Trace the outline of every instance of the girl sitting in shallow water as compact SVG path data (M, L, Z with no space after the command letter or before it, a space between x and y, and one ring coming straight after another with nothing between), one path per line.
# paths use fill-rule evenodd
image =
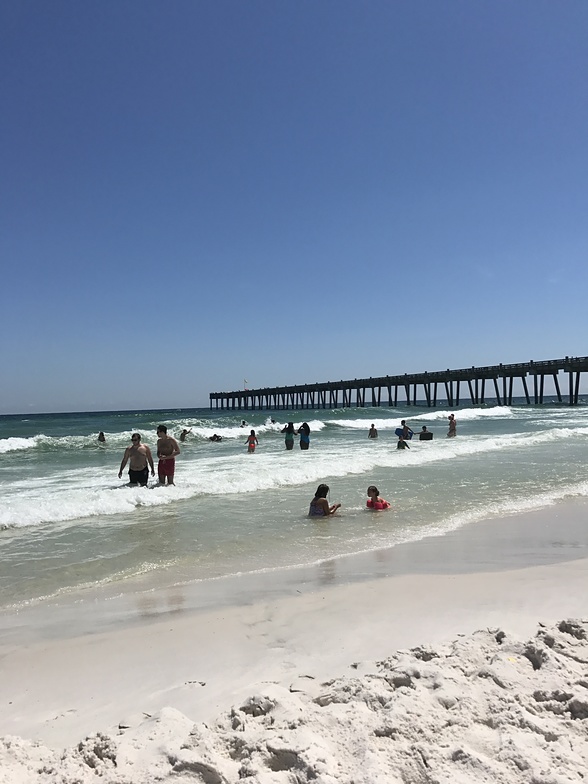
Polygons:
M310 504L308 517L324 517L332 515L341 507L341 503L334 504L330 506L327 497L330 488L325 484L320 484L318 487L314 497Z
M383 510L388 509L392 506L388 501L380 497L378 488L372 485L368 487L367 492L368 498L367 503L367 507L371 509L378 510Z

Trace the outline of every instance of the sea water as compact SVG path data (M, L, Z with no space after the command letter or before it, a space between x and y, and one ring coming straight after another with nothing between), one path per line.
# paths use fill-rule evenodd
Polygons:
M224 577L326 562L339 556L371 551L448 532L472 522L549 506L568 498L588 496L588 405L583 401L576 407L559 404L448 408L416 406L326 410L230 412L206 409L15 416L0 416L0 607L15 609L48 601L108 585L114 592L216 580ZM156 425L165 424L173 437L190 428L176 463L175 487L158 487L153 479L146 488L127 486L128 476L118 479L119 466L133 431L156 453ZM340 512L330 519L307 518L309 503L319 482L330 485L330 501L343 503ZM290 421L311 425L311 449L286 451L282 429ZM386 513L366 510L366 488L373 483L394 508ZM396 427L405 418L416 433L406 450L397 450ZM247 454L246 438L254 428L260 442L254 454ZM457 438L447 439L449 413L456 414ZM435 435L432 441L417 440L423 424ZM379 430L378 440L366 437L371 423ZM105 444L97 440L98 431L105 432ZM208 440L215 433L223 438L219 443Z

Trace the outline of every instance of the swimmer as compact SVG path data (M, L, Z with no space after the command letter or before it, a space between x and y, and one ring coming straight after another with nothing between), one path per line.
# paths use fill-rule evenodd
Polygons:
M246 443L248 446L248 453L250 454L254 453L256 445L259 443L255 433L255 430L251 430L250 435L247 439Z
M385 510L390 508L391 504L386 500L380 497L378 488L372 485L368 487L367 492L368 497L367 504L367 508L377 510Z
M191 432L191 428L189 429L183 429L179 437L181 442L184 442L186 438L187 435Z
M105 443L106 441L105 435L103 431L100 431L98 435L98 441L102 443Z
M213 442L218 442L222 441L222 437L215 433L213 435L209 437L209 440Z
M341 506L340 503L329 505L327 498L328 493L329 495L329 487L325 484L320 484L318 487L314 497L310 504L308 516L311 517L325 517L334 515Z
M378 437L378 432L374 425L372 423L371 427L368 432L368 438L373 439L379 438Z
M398 439L397 448L398 449L410 449L410 447L403 435L399 435Z

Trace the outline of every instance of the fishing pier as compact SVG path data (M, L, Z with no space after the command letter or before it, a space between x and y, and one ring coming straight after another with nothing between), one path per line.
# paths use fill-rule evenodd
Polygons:
M588 372L588 357L566 357L561 359L503 365L418 373L289 386L210 393L210 408L230 410L276 410L327 409L355 407L397 406L399 402L404 405L424 404L433 408L441 400L450 407L458 406L462 403L481 404L494 401L497 405L512 405L513 397L525 397L527 404L539 405L544 402L546 379L553 382L554 394L563 403L562 387L567 390L565 396L569 405L578 405L581 372ZM564 383L560 386L560 373Z

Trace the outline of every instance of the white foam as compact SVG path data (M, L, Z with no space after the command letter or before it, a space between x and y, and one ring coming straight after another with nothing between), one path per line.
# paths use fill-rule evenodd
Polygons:
M280 433L287 423L277 422L272 423L267 421L261 425L250 424L243 426L228 426L205 424L207 425L186 425L186 429L191 428L191 434L204 439L208 439L215 433L225 439L245 439L249 434L251 430L255 430L257 435L268 433ZM307 423L311 430L311 434L325 429L326 423L320 420L313 420ZM304 420L298 422L294 422L294 428L298 429Z
M98 446L97 433L86 435L49 436L41 433L31 437L25 438L13 437L5 439L0 439L0 454L15 451L20 451L32 449L38 449L46 451L75 451L85 448ZM130 444L131 431L119 433L105 433L106 443L99 446L112 446L123 449Z
M445 421L452 412L457 420L470 421L481 419L511 419L517 416L511 407L495 407L489 408L451 409L436 409L432 411L416 407L413 412L405 412L398 414L396 410L387 417L375 416L358 419L334 419L329 421L329 425L333 425L345 428L365 430L373 423L377 429L387 430L396 428L400 426L401 420L405 420L407 423L425 421ZM382 409L372 409L380 414Z
M10 437L12 438L0 439L0 454L15 451L20 451L36 447L37 439L39 437L27 438Z
M465 439L441 439L431 442L411 441L409 450L397 450L393 444L382 440L374 444L366 440L365 447L351 449L346 445L321 445L320 449L288 452L271 448L264 453L261 447L253 457L243 452L210 456L209 452L184 453L177 466L177 486L168 488L112 487L112 470L82 469L70 475L66 484L61 473L56 473L37 479L33 486L28 479L4 483L0 500L0 528L33 526L49 522L64 522L94 516L105 516L128 513L139 506L154 507L202 495L246 494L283 487L295 487L344 476L366 474L382 468L394 471L479 454L515 449L521 451L534 446L588 435L588 427L551 429L536 433L473 437Z

